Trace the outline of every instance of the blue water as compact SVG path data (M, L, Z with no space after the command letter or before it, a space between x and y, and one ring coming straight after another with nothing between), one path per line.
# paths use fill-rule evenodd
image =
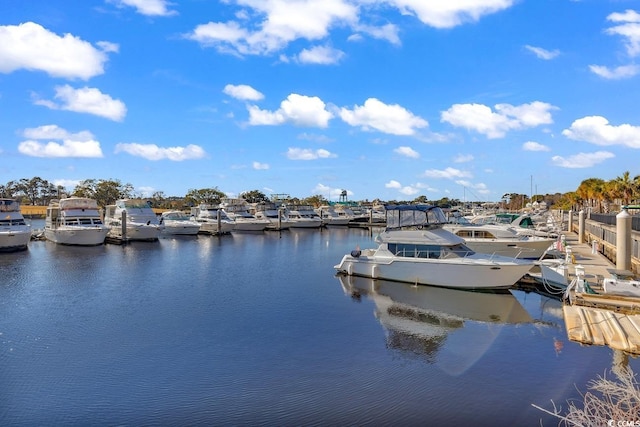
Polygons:
M333 266L356 246L374 247L369 230L332 228L321 231L308 230L174 238L161 238L159 242L91 247L66 247L43 241L32 241L28 251L0 255L0 426L170 425L403 425L532 425L557 425L557 421L532 407L532 403L551 409L551 400L562 405L588 389L588 382L611 370L615 352L607 347L586 347L567 340L559 302L531 293L512 291L517 309L531 317L522 323L508 323L503 317L483 322L472 306L468 314L438 311L439 300L430 300L416 308L404 302L405 315L388 315L387 307L394 299L365 290L372 283L359 282L363 289L352 289L335 277ZM461 291L448 291L443 298L456 301ZM638 361L630 358L628 364L638 372ZM397 284L410 293L410 286Z

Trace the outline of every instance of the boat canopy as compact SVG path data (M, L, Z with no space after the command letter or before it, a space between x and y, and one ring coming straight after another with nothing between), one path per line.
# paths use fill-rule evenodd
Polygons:
M67 198L59 200L59 207L64 210L72 210L77 209L81 210L86 209L97 210L98 208L97 201L92 199L86 198Z
M19 212L20 210L20 205L18 201L11 199L0 199L0 211L3 212Z
M395 229L409 227L420 227L439 226L448 222L441 208L429 205L385 205L387 229Z

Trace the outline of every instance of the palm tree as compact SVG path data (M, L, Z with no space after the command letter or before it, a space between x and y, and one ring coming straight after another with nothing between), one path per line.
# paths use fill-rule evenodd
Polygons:
M638 187L637 182L639 177L635 177L635 178L631 180L629 171L626 171L620 176L612 180L613 185L619 197L621 197L623 201L623 205L628 205L634 196L637 191Z

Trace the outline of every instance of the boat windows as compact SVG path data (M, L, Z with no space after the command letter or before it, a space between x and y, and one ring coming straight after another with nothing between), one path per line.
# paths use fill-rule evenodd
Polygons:
M440 246L432 245L406 244L390 244L388 246L388 250L396 256L402 257L423 258L428 258L435 259L440 258L442 249Z

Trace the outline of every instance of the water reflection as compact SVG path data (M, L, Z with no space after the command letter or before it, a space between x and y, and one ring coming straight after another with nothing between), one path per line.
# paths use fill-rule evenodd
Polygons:
M403 283L359 277L338 275L338 279L345 293L355 299L367 298L373 301L375 305L374 315L385 329L387 347L408 356L418 357L430 363L437 364L440 368L453 375L459 375L475 364L492 347L503 327L515 327L519 324L534 322L530 314L510 292L492 293L467 291L425 286L415 286Z

